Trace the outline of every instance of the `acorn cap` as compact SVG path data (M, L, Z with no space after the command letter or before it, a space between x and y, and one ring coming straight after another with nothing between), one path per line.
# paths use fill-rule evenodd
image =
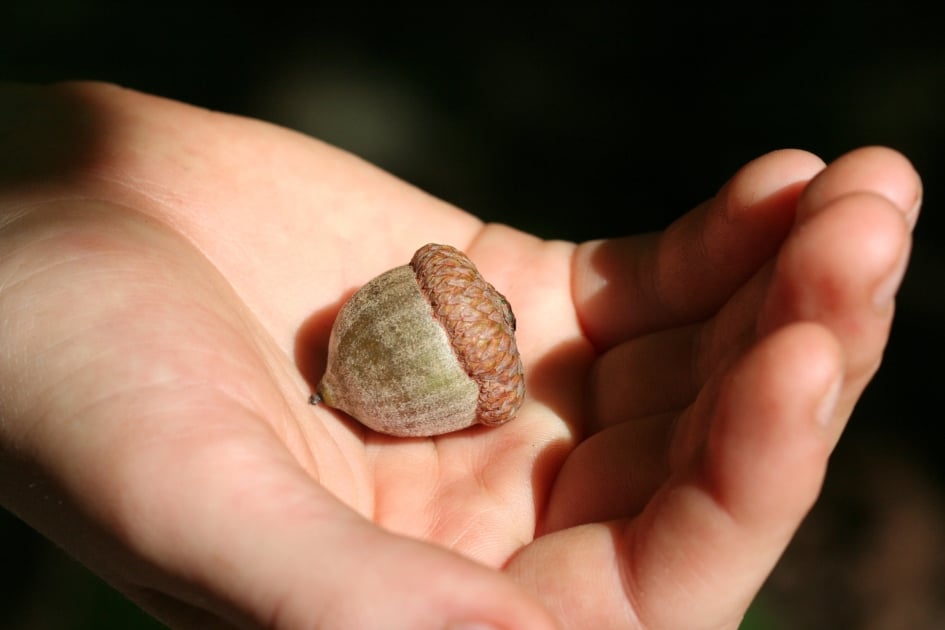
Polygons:
M470 259L458 249L447 245L428 244L417 250L410 263L422 292L429 302L435 317L444 328L461 365L479 387L477 414L479 422L492 426L501 425L514 417L524 400L524 373L514 336L516 322L510 305L503 295L482 277Z

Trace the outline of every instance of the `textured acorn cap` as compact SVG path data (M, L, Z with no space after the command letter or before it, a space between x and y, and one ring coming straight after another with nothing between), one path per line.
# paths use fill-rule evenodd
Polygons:
M514 337L515 319L508 301L480 275L473 263L461 251L446 245L429 244L417 250L410 264L387 271L364 286L344 304L335 322L329 342L328 365L312 399L345 411L372 429L397 436L427 436L458 430L479 422L488 425L501 425L514 417L524 399L524 374Z

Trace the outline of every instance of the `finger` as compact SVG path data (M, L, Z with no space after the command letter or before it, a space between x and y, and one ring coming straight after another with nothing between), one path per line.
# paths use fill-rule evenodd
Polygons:
M615 425L584 440L569 455L556 478L549 497L547 510L538 528L541 535L584 524L634 516L640 512L669 474L669 452L675 425L671 414L660 414Z
M676 477L657 495L639 520L626 529L627 545L639 553L628 559L628 579L636 593L665 592L681 604L685 597L700 602L706 627L736 626L737 615L747 607L818 494L830 449L843 426L828 423L842 376L843 351L831 333L819 325L804 323L782 328L758 343L726 373L718 388L700 458L673 457L691 463L687 468L675 468ZM671 604L666 611L647 607L646 616L667 614L656 627L680 627ZM701 432L706 419L691 418L696 432Z
M628 421L681 410L689 404L704 382L705 377L694 360L702 351L697 343L702 326L695 325L669 329L642 336L616 346L602 355L594 365L589 377L589 394L587 398L589 431L596 431Z
M824 167L817 157L801 151L779 151L764 156L743 167L714 198L674 223L663 234L583 244L576 253L573 292L581 323L589 339L601 348L608 348L623 340L669 326L693 323L709 316L776 251L791 225L798 196L806 182Z
M907 264L911 242L908 226L902 212L884 197L867 193L858 193L838 198L802 223L777 260L771 286L762 308L757 327L758 334L763 335L790 322L815 320L829 328L842 345L846 359L845 386L837 414L848 415L855 401L877 369L887 341L893 313L894 294L902 279Z
M755 346L722 379L710 406L709 431L702 456L692 465L674 471L668 483L653 498L639 517L574 527L537 539L509 567L524 584L563 614L566 627L600 627L705 628L734 627L777 560L818 492L838 426L826 426L819 420L830 415L831 394L841 373L842 357L838 343L826 329L813 324L799 324L779 330ZM567 585L592 582L578 596Z

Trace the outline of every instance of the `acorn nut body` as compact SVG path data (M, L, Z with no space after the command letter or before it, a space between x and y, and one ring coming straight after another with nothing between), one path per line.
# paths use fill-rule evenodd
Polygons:
M462 429L476 424L499 425L513 419L524 399L524 373L514 337L515 321L510 305L480 274L472 262L461 251L447 245L427 244L417 251L409 264L387 271L363 286L344 304L335 321L329 338L327 368L311 399L346 412L371 429L395 436L432 436Z

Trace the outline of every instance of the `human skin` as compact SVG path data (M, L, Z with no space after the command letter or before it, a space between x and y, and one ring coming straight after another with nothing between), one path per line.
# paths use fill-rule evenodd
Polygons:
M0 502L147 610L174 627L443 628L472 622L501 628L735 628L820 491L828 459L855 404L880 364L921 198L920 179L904 156L880 146L855 150L830 164L799 150L776 151L748 163L713 197L659 233L578 244L542 240L504 225L487 224L336 148L285 129L101 84L73 83L44 87L0 87L0 332ZM396 439L371 432L340 412L306 403L322 365L332 318L351 291L430 241L463 249L514 306L529 395L516 420L499 428L476 428L434 438Z

